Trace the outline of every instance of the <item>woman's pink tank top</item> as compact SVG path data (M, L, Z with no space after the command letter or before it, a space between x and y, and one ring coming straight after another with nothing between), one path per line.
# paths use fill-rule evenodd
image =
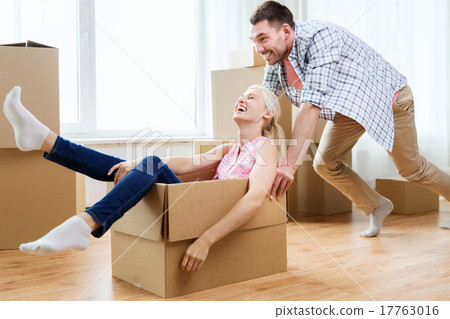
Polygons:
M251 171L255 163L255 158L257 151L257 144L261 141L266 141L270 140L267 137L261 136L245 144L239 152L239 142L232 146L229 152L225 155L217 168L216 173L213 179L215 180L230 179L241 178L245 178L249 177Z

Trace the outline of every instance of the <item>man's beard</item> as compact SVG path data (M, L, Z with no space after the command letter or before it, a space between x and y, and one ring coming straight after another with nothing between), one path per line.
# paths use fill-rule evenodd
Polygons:
M280 55L276 56L275 54L274 56L274 51L272 51L273 56L274 60L273 60L274 62L269 65L274 65L280 62L288 56L290 50L289 49L287 45L286 46L285 51Z

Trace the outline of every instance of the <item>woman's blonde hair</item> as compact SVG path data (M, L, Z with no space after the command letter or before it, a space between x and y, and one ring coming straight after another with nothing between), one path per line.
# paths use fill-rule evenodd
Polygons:
M273 92L266 88L260 85L252 85L247 89L258 89L262 92L265 103L266 109L274 112L274 115L263 128L262 135L270 139L274 140L283 158L285 154L285 137L284 132L282 128L278 123L279 118L281 114L281 109L279 99Z

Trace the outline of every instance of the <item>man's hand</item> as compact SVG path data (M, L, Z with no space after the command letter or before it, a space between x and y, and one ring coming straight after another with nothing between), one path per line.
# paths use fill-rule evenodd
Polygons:
M137 165L136 161L127 161L116 164L112 167L108 173L108 175L111 175L116 169L117 171L114 177L114 185L116 185Z
M183 271L196 271L200 270L207 257L209 251L210 245L208 241L202 236L192 243L188 248L185 253L184 257L181 263L180 269Z
M277 168L277 175L272 186L272 188L270 192L270 197L272 198L276 195L277 200L281 198L292 184L294 180L294 175L296 171L296 167L294 167L287 165L282 165Z

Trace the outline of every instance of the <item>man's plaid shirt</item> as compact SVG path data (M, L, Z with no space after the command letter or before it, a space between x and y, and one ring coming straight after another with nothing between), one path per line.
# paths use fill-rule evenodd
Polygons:
M388 150L392 151L394 136L394 123L392 105L392 100L395 93L406 85L406 78L402 75L373 49L364 42L345 29L326 21L313 20L303 23L296 22L295 33L295 38L289 60L303 84L302 91L297 90L288 83L285 67L283 62L273 65L267 65L263 85L279 95L283 90L290 102L299 107L303 102L314 104L322 109L320 117L327 120L333 120L335 111L355 120L361 124L375 141Z

